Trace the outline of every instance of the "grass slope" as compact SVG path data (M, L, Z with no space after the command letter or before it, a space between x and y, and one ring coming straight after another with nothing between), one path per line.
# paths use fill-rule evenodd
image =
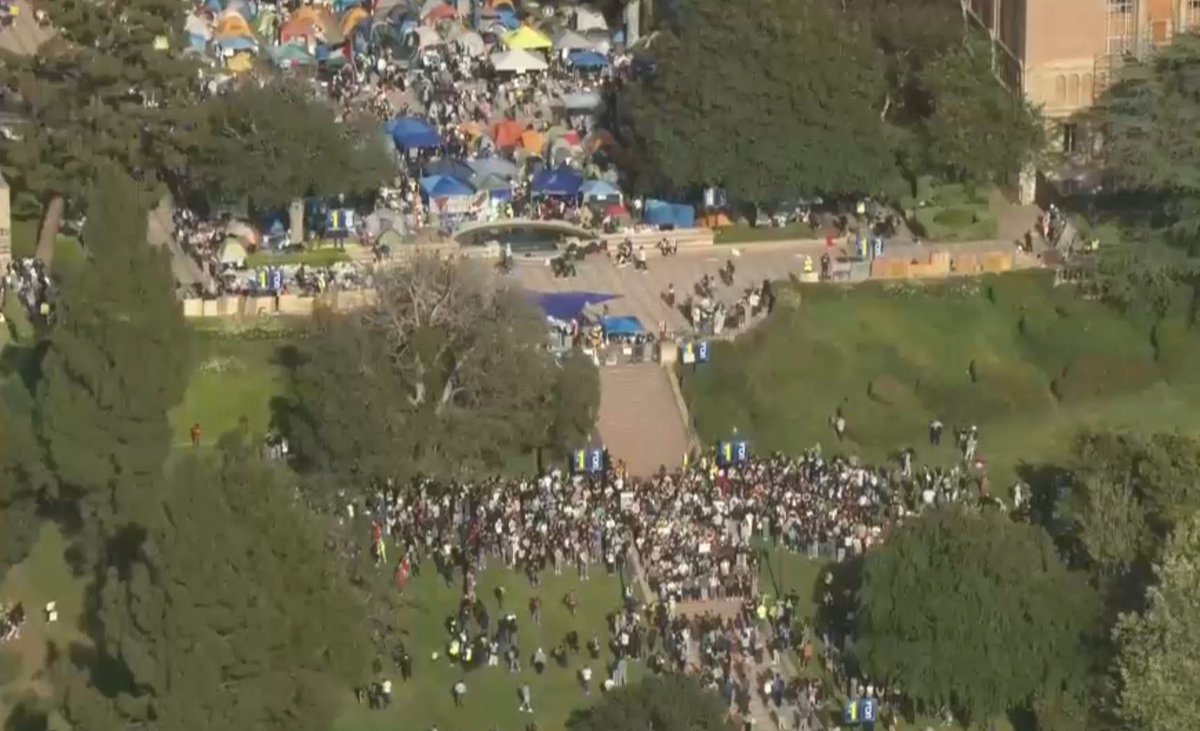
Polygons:
M851 288L821 285L802 287L799 298L786 296L768 323L734 342L717 344L711 363L680 372L697 430L707 443L726 437L735 429L752 440L755 450L795 452L820 444L875 460L886 459L908 445L917 449L919 461L950 462L956 458L952 428L977 424L981 431L980 453L988 460L993 477L1008 481L1018 463L1060 457L1080 426L1193 431L1200 429L1200 391L1190 375L1200 360L1200 343L1182 320L1155 321L1117 313L1098 303L1079 299L1073 289L1053 287L1049 272L1032 272L922 284L866 284ZM927 447L927 425L935 416L947 425L940 448ZM847 421L846 444L837 445L829 420L840 406Z

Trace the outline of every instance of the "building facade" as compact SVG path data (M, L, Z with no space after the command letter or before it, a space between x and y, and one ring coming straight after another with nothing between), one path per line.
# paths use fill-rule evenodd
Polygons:
M1103 144L1102 126L1088 114L1102 97L1120 65L1144 56L1179 33L1200 32L1200 0L962 0L966 13L992 36L998 76L1040 109L1048 125L1048 140L1051 152L1060 156L1059 176L1065 183L1086 186L1096 184L1093 161Z

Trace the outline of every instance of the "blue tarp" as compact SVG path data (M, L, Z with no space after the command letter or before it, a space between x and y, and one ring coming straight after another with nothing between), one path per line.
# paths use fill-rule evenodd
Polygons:
M568 58L568 62L577 68L594 69L605 68L608 64L608 60L606 56L596 51L579 50L569 52Z
M603 180L589 180L581 185L581 193L586 198L619 198L621 194L618 188L613 184Z
M418 149L439 147L443 145L443 141L440 135L428 121L414 117L397 117L386 124L385 129L392 138L397 147L404 149Z
M289 226L290 215L288 211L274 211L262 215L261 219L261 230L265 233L272 236L277 236L286 233Z
M573 319L579 319L586 307L603 303L618 298L618 295L580 291L576 292L544 293L531 293L535 302L545 313L549 317L564 322L568 322Z
M420 185L423 191L431 198L465 196L473 195L474 191L468 184L449 176L437 175L421 178Z
M426 176L447 176L468 184L475 175L475 171L463 161L450 158L440 158L430 162L425 166L423 171Z
M533 193L542 195L563 196L573 196L578 195L583 183L582 175L573 169L565 166L561 166L554 169L541 171L534 175L531 188Z
M620 316L616 317L607 317L602 319L602 326L605 333L608 337L616 336L620 337L641 335L646 332L638 318L630 316Z
M644 208L644 217L647 223L657 226L673 226L677 228L690 228L695 226L695 212L694 207L683 204L675 204L659 200L650 199L646 201Z
M240 36L224 36L216 39L216 43L224 50L232 51L236 52L241 51L257 51L257 44L253 39Z

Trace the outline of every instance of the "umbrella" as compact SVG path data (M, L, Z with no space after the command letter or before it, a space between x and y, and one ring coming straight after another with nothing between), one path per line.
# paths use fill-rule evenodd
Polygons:
M420 179L420 185L423 191L431 198L468 196L473 194L474 190L466 183L448 176L434 175Z
M518 29L506 34L504 38L505 45L511 49L531 50L552 48L554 44L552 40L543 33L527 25L523 25Z
M579 33L569 29L564 29L554 36L553 43L554 48L560 50L592 50L593 46L592 42Z
M472 160L467 163L478 177L496 177L504 179L511 179L517 177L519 173L516 164L506 159L497 157L489 157Z
M591 69L600 69L608 66L608 60L606 56L595 51L571 51L568 56L568 62L572 65L578 68Z
M424 174L429 177L438 176L444 176L453 178L463 182L469 182L476 174L474 170L463 161L449 158L438 158L425 165Z
M514 49L495 54L490 58L495 71L522 73L529 71L540 71L548 68L547 61L523 49Z

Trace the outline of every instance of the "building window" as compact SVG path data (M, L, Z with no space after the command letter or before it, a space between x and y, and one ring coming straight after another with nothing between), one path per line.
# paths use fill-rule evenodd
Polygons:
M1111 14L1133 14L1133 0L1108 0L1108 12Z
M1067 86L1066 77L1060 74L1056 77L1055 82L1054 102L1058 105L1064 105L1066 102L1066 94Z
M1184 29L1189 31L1200 30L1200 0L1183 0L1182 4L1182 15L1181 24Z
M1132 50L1135 24L1134 0L1107 0L1107 53L1112 54L1123 54Z
M1068 92L1068 97L1069 103L1073 106L1078 106L1080 102L1080 77L1078 74L1074 74L1069 77Z
M1061 124L1061 130L1062 136L1061 140L1062 152L1069 154L1073 154L1077 152L1078 138L1078 127L1077 123L1067 122Z

